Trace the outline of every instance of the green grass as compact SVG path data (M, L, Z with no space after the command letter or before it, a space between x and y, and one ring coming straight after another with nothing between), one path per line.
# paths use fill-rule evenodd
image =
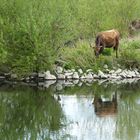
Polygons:
M119 30L122 36L128 36L128 26L131 21L139 18L139 14L140 0L121 0L117 1L111 0L112 1L106 0L105 1L99 0L82 0L78 1L72 0L58 0L60 1L52 0L13 0L1 0L0 3L0 67L4 65L7 66L10 71L22 75L36 71L43 71L47 69L52 69L55 62L58 58L58 54L62 51L62 46L68 42L77 42L78 38L87 39L94 39L97 32L109 29L115 28ZM77 66L85 69L91 67L97 68L99 63L93 63L96 61L93 52L89 47L87 42L87 44L76 44L77 47L71 50L67 49L63 50L67 56L62 55L65 62L65 67L73 67ZM112 56L112 52L104 50L104 55ZM110 64L113 59L105 60ZM105 57L104 59L109 59Z
M119 58L116 58L115 54L117 54L112 50L114 49L107 49L105 48L102 54L97 59L95 56L94 51L89 45L87 41L78 42L75 47L66 47L61 50L61 58L63 63L62 66L66 68L81 68L85 70L89 68L94 69L92 70L96 71L99 69L103 69L103 68L106 63L111 70L114 67L118 68L118 65L119 63L122 68L140 68L140 54L140 41L136 40L137 41L125 42L121 42L119 48Z

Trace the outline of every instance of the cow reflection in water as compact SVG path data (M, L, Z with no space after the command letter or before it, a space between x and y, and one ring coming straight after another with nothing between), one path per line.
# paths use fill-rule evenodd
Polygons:
M115 93L110 101L102 101L104 100L100 97L95 96L93 103L95 108L95 111L96 115L100 116L101 117L107 116L110 115L116 115L117 113L117 94Z

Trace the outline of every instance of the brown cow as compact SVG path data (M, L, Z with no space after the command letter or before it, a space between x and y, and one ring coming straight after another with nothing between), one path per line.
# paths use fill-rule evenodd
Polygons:
M96 45L95 48L95 55L98 56L99 56L100 53L102 53L105 47L108 48L114 48L112 49L116 50L116 57L118 57L118 51L119 41L119 37L120 35L118 31L114 29L110 30L101 32L98 33L96 37L95 44Z
M117 96L116 92L114 96L113 94L113 99L109 101L102 101L102 98L100 97L95 96L93 104L94 104L96 116L97 115L101 117L111 115L116 115L117 113Z

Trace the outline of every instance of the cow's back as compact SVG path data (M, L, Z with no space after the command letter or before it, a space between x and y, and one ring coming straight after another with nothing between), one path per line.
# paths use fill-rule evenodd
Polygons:
M110 47L114 44L117 39L119 40L119 32L115 29L111 29L113 30L104 31L97 34L97 35L100 39L101 41L102 39L102 45L104 42L105 45L109 47L110 45Z

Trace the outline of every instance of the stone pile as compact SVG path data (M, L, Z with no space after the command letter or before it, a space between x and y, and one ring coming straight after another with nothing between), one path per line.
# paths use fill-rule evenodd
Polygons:
M116 70L110 70L106 69L102 71L101 70L97 70L99 71L95 73L92 69L89 69L84 72L83 71L82 69L78 69L77 72L75 69L67 70L66 70L61 67L57 67L54 74L51 74L50 71L49 71L43 73L39 73L39 77L40 79L43 78L45 80L59 80L74 79L72 80L79 79L79 80L86 79L119 79L136 78L140 78L140 74L138 70L139 69L129 70L123 70L119 68Z

